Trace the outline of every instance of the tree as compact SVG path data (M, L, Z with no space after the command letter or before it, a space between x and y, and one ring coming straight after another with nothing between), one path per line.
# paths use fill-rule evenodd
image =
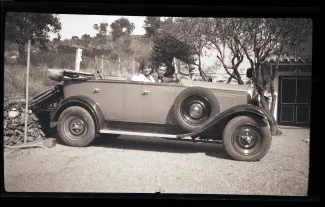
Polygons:
M244 58L244 53L242 49L236 41L234 41L234 36L239 34L234 32L237 27L237 22L230 19L222 18L224 19L218 18L211 18L206 21L207 29L207 40L212 48L216 49L218 53L217 57L225 70L228 74L230 76L227 83L231 83L230 82L233 77L236 81L237 79L238 84L243 85L244 83L239 73L238 69ZM229 57L231 65L226 64L227 49L230 49ZM229 71L232 70L232 72Z
M111 29L111 33L114 41L119 38L126 35L130 35L133 31L135 28L134 23L130 22L129 21L127 18L122 17L122 18L116 20L110 25Z
M234 36L234 40L243 50L250 63L253 75L252 79L254 86L261 98L260 100L262 107L266 110L268 118L272 120L271 125L271 131L273 135L281 133L278 128L277 123L273 115L276 101L276 96L274 90L274 83L273 83L277 73L280 57L289 51L305 42L311 33L312 25L310 19L291 19L287 18L277 19L250 19L233 19L231 20L237 22L237 30L233 31L238 34ZM269 76L266 75L267 70L265 66L266 59L274 55L277 57L276 65L271 72L269 70ZM271 108L269 108L264 97L267 85L269 85L272 97Z
M163 30L159 35L156 35L156 36L153 40L154 45L152 51L151 59L156 67L157 67L159 63L165 63L167 66L167 75L171 75L174 72L172 63L173 61L173 57L175 57L184 61L190 64L194 64L194 60L193 56L194 52L191 46L179 40L173 36L165 33Z
M108 23L103 23L103 22L98 25L99 24L94 24L93 27L93 29L97 31L96 37L94 37L98 40L100 44L104 44L107 43L107 37L108 31L107 26L108 28Z
M91 43L92 39L89 34L85 34L81 36L81 41L83 46L86 47Z
M204 72L201 66L201 55L202 57L204 47L207 45L206 34L205 34L207 30L206 18L187 18L181 17L183 18L175 18L175 22L170 23L163 26L164 30L170 35L177 39L178 40L187 44L191 46L194 54L198 57L198 64L194 63L194 65L197 65L199 70L200 74L204 81L209 81L209 79Z
M144 28L146 32L145 36L149 37L149 38L154 36L159 32L157 31L161 28L162 22L160 18L161 17L153 17L149 16L144 20L144 24L143 28Z
M71 41L72 45L76 46L80 45L81 42L78 36L72 36Z
M58 33L61 29L61 24L57 15L48 14L40 13L15 13L11 12L6 14L5 33L5 40L13 42L19 44L19 53L22 54L24 53L24 46L29 39L40 42L46 49L45 43L49 41L49 33Z
M108 23L102 23L104 22L100 23L98 26L98 24L94 24L93 27L93 29L97 31L97 33L98 31L97 36L106 36L108 32L107 27L108 27Z

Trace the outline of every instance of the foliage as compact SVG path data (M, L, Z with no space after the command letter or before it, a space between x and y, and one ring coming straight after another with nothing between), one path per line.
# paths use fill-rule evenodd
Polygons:
M183 17L179 18L175 18L175 22L171 22L166 24L162 27L166 34L172 36L176 39L190 46L192 51L192 54L198 58L198 63L192 63L197 65L201 76L203 80L208 81L208 78L204 72L201 66L201 57L203 54L203 50L207 43L205 34L207 30L206 23L206 18L194 18Z
M244 58L244 53L242 49L234 40L236 35L239 33L234 32L237 28L236 22L231 19L223 18L210 18L205 21L206 29L206 40L207 38L209 48L213 48L216 49L218 53L217 57L220 62L225 70L228 74L230 76L227 82L228 84L233 77L240 85L244 84L239 72L238 69ZM226 61L228 57L231 61ZM227 62L230 62L230 66ZM232 70L232 72L229 71Z
M156 36L163 23L163 21L161 21L160 17L149 16L148 15L144 21L144 25L143 28L144 28L146 32L145 36L150 37Z
M192 64L194 63L193 52L193 50L191 46L183 42L178 40L178 39L171 35L162 33L154 38L153 42L154 42L151 59L155 67L156 66L157 67L159 63L165 63L167 66L167 74L169 75L173 73L174 69L172 65L173 57L175 57L182 60L187 63Z
M16 13L10 12L6 14L5 33L5 40L17 43L23 45L28 41L26 40L32 39L37 40L43 42L49 40L49 33L58 33L61 29L61 24L58 17L55 15L43 13Z
M123 17L123 18L118 19L111 24L110 26L111 30L111 34L113 38L113 42L114 41L119 38L126 35L130 35L133 31L135 28L134 23L130 22L128 19Z

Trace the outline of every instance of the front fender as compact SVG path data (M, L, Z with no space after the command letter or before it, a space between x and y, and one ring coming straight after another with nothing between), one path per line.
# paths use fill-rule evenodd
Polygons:
M217 124L222 122L223 121L228 120L228 121L232 118L242 115L254 115L260 117L262 121L266 124L269 124L270 121L265 114L265 110L259 107L252 105L244 104L246 105L238 105L234 107L230 108L219 114L208 122L208 123L201 128L195 131L185 134L180 135L178 136L179 138L184 137L196 137L204 134L214 128Z
M72 96L62 100L57 106L54 111L50 114L50 127L52 128L56 126L57 124L58 119L62 111L71 106L79 106L84 108L90 112L95 122L96 130L98 133L101 129L105 129L105 120L102 112L99 105L93 100L88 97L84 96Z

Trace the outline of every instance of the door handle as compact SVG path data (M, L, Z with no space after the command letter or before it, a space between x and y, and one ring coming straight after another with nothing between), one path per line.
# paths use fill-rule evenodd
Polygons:
M95 93L99 93L100 89L98 88L94 88L93 92Z
M148 90L144 90L142 93L142 95L147 95L151 92Z

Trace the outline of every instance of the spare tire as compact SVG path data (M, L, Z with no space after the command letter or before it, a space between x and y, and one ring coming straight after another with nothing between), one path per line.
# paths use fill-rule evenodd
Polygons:
M220 107L219 102L217 98L209 89L201 87L196 86L194 87L190 87L184 90L176 97L175 102L173 107L173 111L176 119L180 126L187 131L191 132L196 130L202 127L213 117L220 112Z

